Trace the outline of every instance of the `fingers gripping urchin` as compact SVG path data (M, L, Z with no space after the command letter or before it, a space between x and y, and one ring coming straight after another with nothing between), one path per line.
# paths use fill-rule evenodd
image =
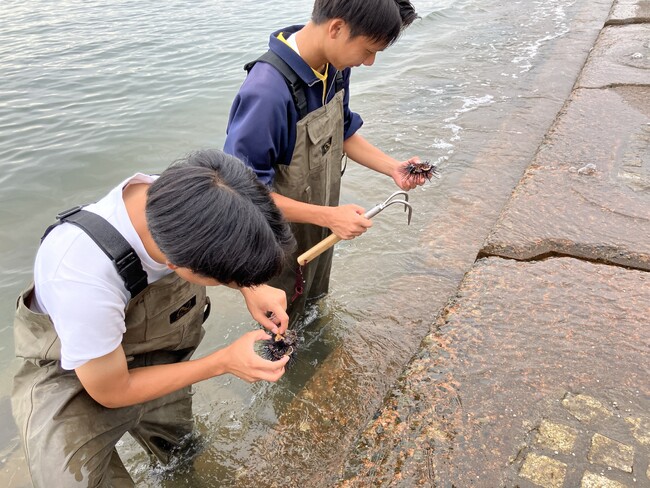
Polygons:
M440 178L440 174L436 165L431 163L428 159L422 162L410 162L399 169L404 179L408 181L416 178L420 176L424 176L430 182L432 177Z
M270 339L264 341L260 352L262 357L271 361L276 361L285 356L289 356L290 359L287 365L291 365L295 362L298 345L300 341L297 333L292 330L287 330L284 335L276 334Z

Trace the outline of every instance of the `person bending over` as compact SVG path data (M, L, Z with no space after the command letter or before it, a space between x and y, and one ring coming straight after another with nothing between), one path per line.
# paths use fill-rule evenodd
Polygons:
M56 223L47 230L36 256L33 282L19 297L14 323L16 355L22 360L14 379L12 406L34 487L75 487L134 486L114 447L126 431L163 463L169 462L171 453L187 444L193 430L190 384L228 373L247 381L276 381L283 375L287 357L271 363L254 353L255 341L271 338L264 330L250 331L227 346L196 359L190 359L204 334L203 324L210 310L205 286L225 285L241 291L252 317L270 331L282 333L288 328L285 293L263 284L279 272L285 257L295 246L290 230L266 189L241 161L218 150L197 151L155 176L139 173L123 181L97 203L63 212Z

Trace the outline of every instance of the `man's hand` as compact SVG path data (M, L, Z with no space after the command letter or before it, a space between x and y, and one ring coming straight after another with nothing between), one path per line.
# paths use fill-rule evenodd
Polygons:
M351 204L334 207L329 207L326 225L335 234L343 240L348 240L357 237L367 231L372 225L372 221L364 217L365 210L361 206Z
M401 162L396 166L391 174L391 176L399 188L406 191L416 188L416 187L424 184L427 180L423 174L409 175L407 168L408 164L419 163L420 161L419 157L413 157L408 160Z
M143 403L166 395L186 386L226 373L231 373L248 382L263 380L275 382L284 374L288 356L276 361L265 360L255 352L255 342L272 338L262 330L255 330L244 335L226 347L201 358L181 362L142 367L129 370L124 351L121 345L112 352L94 359L75 369L78 378L89 395L97 402L108 408L116 408Z
M267 285L261 285L254 287L242 288L241 292L244 297L248 309L252 317L265 328L275 334L282 334L287 330L289 318L286 312L287 304L287 298L284 291Z
M222 360L225 366L225 372L232 374L247 382L253 382L261 380L273 382L278 381L285 371L285 366L289 360L289 356L285 356L277 361L270 361L262 358L255 351L254 345L256 341L263 340L267 340L271 338L267 333L261 330L255 330L244 335L219 352L223 353Z

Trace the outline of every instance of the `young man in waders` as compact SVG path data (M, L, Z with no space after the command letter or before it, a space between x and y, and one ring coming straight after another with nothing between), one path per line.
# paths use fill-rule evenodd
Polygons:
M15 349L22 362L14 380L12 405L34 487L134 487L114 447L126 431L162 463L168 463L172 454L189 447L193 426L189 385L223 374L232 374L246 381L276 381L283 375L288 356L275 362L264 360L254 350L255 341L271 338L263 329L249 332L226 347L196 359L190 359L204 334L203 325L210 309L205 286L226 285L240 290L254 319L271 331L285 332L288 322L284 292L262 284L278 273L295 244L290 229L265 188L251 170L235 158L220 151L200 151L169 167L159 177L138 173L122 182L97 203L60 213L58 222L47 230L35 259L34 282L19 296L15 320ZM275 313L273 322L266 317L268 311Z
M327 293L333 253L330 249L308 264L303 271L304 288L301 297L294 293L296 286L297 257L332 233L343 239L351 239L364 233L372 224L358 204L339 205L343 155L373 170L391 177L402 190L409 190L424 183L425 177L405 178L401 169L418 158L399 162L372 145L357 132L362 124L361 117L349 109L350 67L374 64L376 55L396 41L400 34L417 16L409 0L316 0L311 19L307 24L289 27L270 34L269 52L244 67L249 72L231 107L224 150L240 158L254 170L260 180L271 188L274 201L289 221L298 243L297 250L280 276L269 283L287 292L291 321L302 313L306 301L315 299Z

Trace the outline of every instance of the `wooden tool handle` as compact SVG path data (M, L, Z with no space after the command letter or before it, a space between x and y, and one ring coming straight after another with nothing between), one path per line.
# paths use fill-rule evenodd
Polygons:
M331 234L327 237L314 246L299 256L297 259L298 264L302 266L306 264L311 261L341 240L342 239L335 234Z

